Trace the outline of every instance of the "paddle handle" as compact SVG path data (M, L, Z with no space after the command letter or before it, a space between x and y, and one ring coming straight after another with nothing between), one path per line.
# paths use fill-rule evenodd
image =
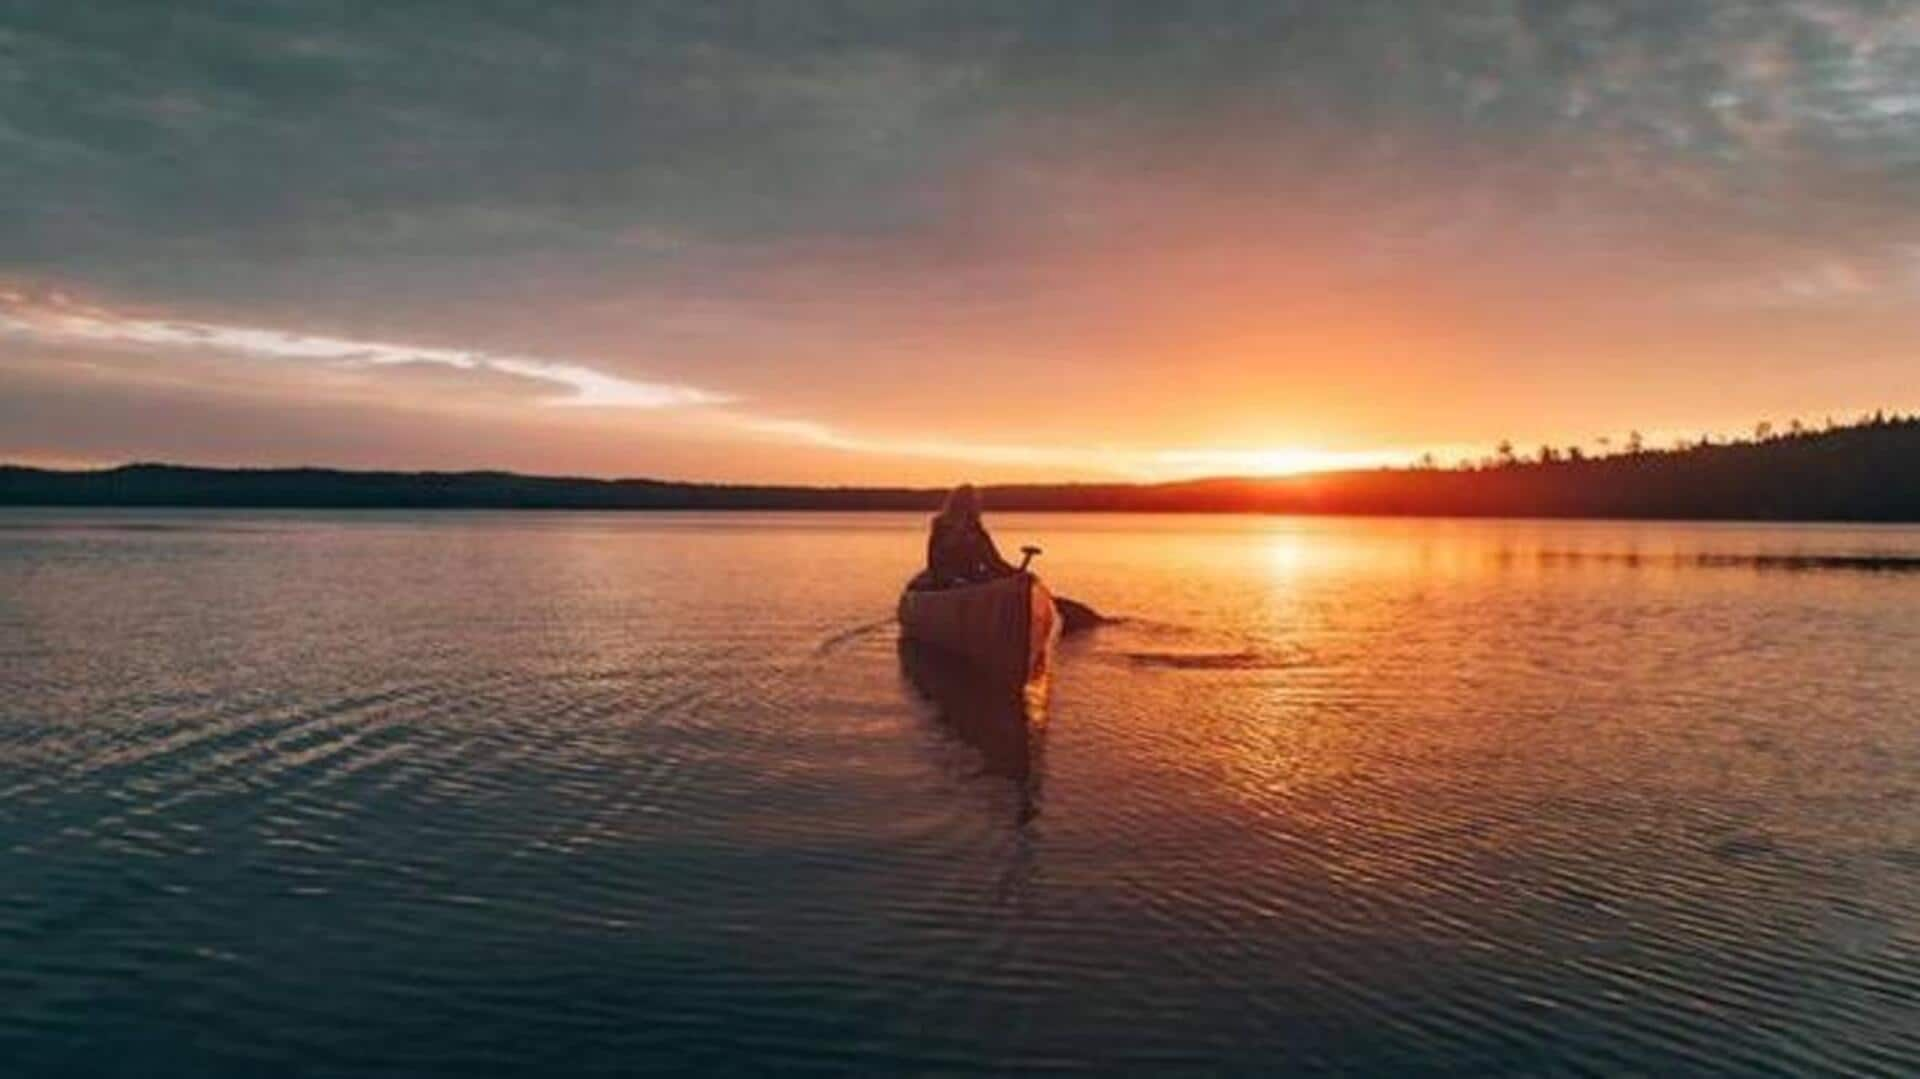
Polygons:
M1026 571L1033 558L1042 553L1041 547L1030 545L1026 545L1021 548L1023 559L1018 569L1022 572Z

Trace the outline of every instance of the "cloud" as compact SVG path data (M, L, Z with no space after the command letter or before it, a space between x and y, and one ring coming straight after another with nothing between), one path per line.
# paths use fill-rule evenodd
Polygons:
M724 404L731 398L693 386L633 379L574 362L537 357L296 333L278 329L129 314L75 300L60 291L31 292L23 287L0 288L0 335L15 335L58 344L144 349L209 351L263 361L321 364L347 368L411 367L426 364L474 373L516 376L552 385L557 391L544 397L542 403L561 406L666 409Z
M1245 447L1157 448L1118 445L1086 446L1016 444L950 439L860 435L814 421L768 418L742 414L725 414L724 420L749 432L846 452L890 458L919 458L987 466L1008 466L1041 470L1057 476L1102 474L1137 480L1154 480L1206 475L1254 475L1369 468L1409 464L1418 451L1388 449L1350 452Z
M1235 448L1157 448L1133 446L1018 443L950 437L870 434L814 420L775 416L734 407L732 398L692 386L632 379L573 362L477 350L422 346L128 312L80 300L58 289L0 286L0 337L16 336L67 348L212 353L272 364L318 365L332 369L390 371L393 384L442 396L465 387L475 397L499 385L501 377L530 380L556 391L539 398L539 405L693 411L697 421L731 439L762 440L884 459L916 459L993 469L1039 470L1057 475L1105 475L1144 480L1208 473L1274 473L1405 463L1414 453L1395 451L1339 452ZM427 370L457 376L453 381L416 377Z
M486 414L516 433L506 443L608 438L618 407L667 414L673 427L652 427L650 437L690 436L696 444L730 445L739 453L765 455L753 446L773 442L788 456L817 451L875 461L932 463L959 475L1168 479L1201 474L1291 472L1405 463L1413 451L1325 452L1237 447L1161 447L1119 443L1027 442L947 434L878 432L744 408L724 395L684 385L633 380L576 363L478 350L428 347L124 311L76 299L56 289L0 286L0 340L12 337L49 346L52 358L28 355L0 372L26 412L6 449L43 462L66 460L56 448L103 454L92 462L170 454L194 460L204 451L229 461L284 460L289 452L324 454L323 460L367 463L356 431L377 430L383 449L411 445L432 460L459 462L456 436L476 439L470 461L498 466L499 439L474 435L471 419L434 422L425 413L450 400L503 402L520 407ZM288 390L282 381L215 378L220 368L188 362L213 357L239 358L261 373L287 369L379 373L388 392L370 402ZM147 415L139 401L162 400L169 423L102 421L104 415ZM219 415L221 435L182 435L201 426L177 420L194 415ZM575 424L564 406L598 406L606 411ZM528 383L550 391L527 404ZM205 451L180 450L182 437ZM118 354L115 364L91 358Z

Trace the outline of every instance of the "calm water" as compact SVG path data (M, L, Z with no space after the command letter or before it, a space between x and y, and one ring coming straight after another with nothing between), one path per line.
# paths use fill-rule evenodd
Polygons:
M1896 1073L1920 1069L1920 530L1593 523L1010 517L994 521L1005 547L1036 540L1055 588L1130 620L1064 644L1045 731L1014 747L984 737L937 679L929 701L904 674L887 615L921 548L919 520L892 516L365 514L0 512L0 1071L8 1075L589 1074L654 1068L938 1071L1077 1067L1226 1071Z

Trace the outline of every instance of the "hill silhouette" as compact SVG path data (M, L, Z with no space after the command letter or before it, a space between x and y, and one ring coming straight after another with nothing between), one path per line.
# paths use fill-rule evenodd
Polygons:
M1642 450L1636 436L1625 451L1596 457L1545 447L1534 459L1518 460L1505 447L1497 457L1452 468L1414 467L1262 478L1220 478L1158 484L1034 484L987 487L989 507L999 510L1817 520L1920 521L1920 418L1877 415L1851 425L1774 433L1763 424L1753 439L1725 442L1705 440L1669 450ZM0 465L0 505L310 508L445 508L618 510L931 510L944 493L936 489L693 484L646 479L609 480L529 476L503 472L381 472L320 469L219 469L139 463L103 470L65 471Z

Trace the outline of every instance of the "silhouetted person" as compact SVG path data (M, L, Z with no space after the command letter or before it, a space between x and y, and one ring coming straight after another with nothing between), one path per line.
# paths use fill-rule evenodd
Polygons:
M979 496L971 485L960 485L950 493L940 513L932 520L928 545L926 576L933 587L943 587L958 583L974 582L1017 573L1019 569L1002 558L982 522Z

